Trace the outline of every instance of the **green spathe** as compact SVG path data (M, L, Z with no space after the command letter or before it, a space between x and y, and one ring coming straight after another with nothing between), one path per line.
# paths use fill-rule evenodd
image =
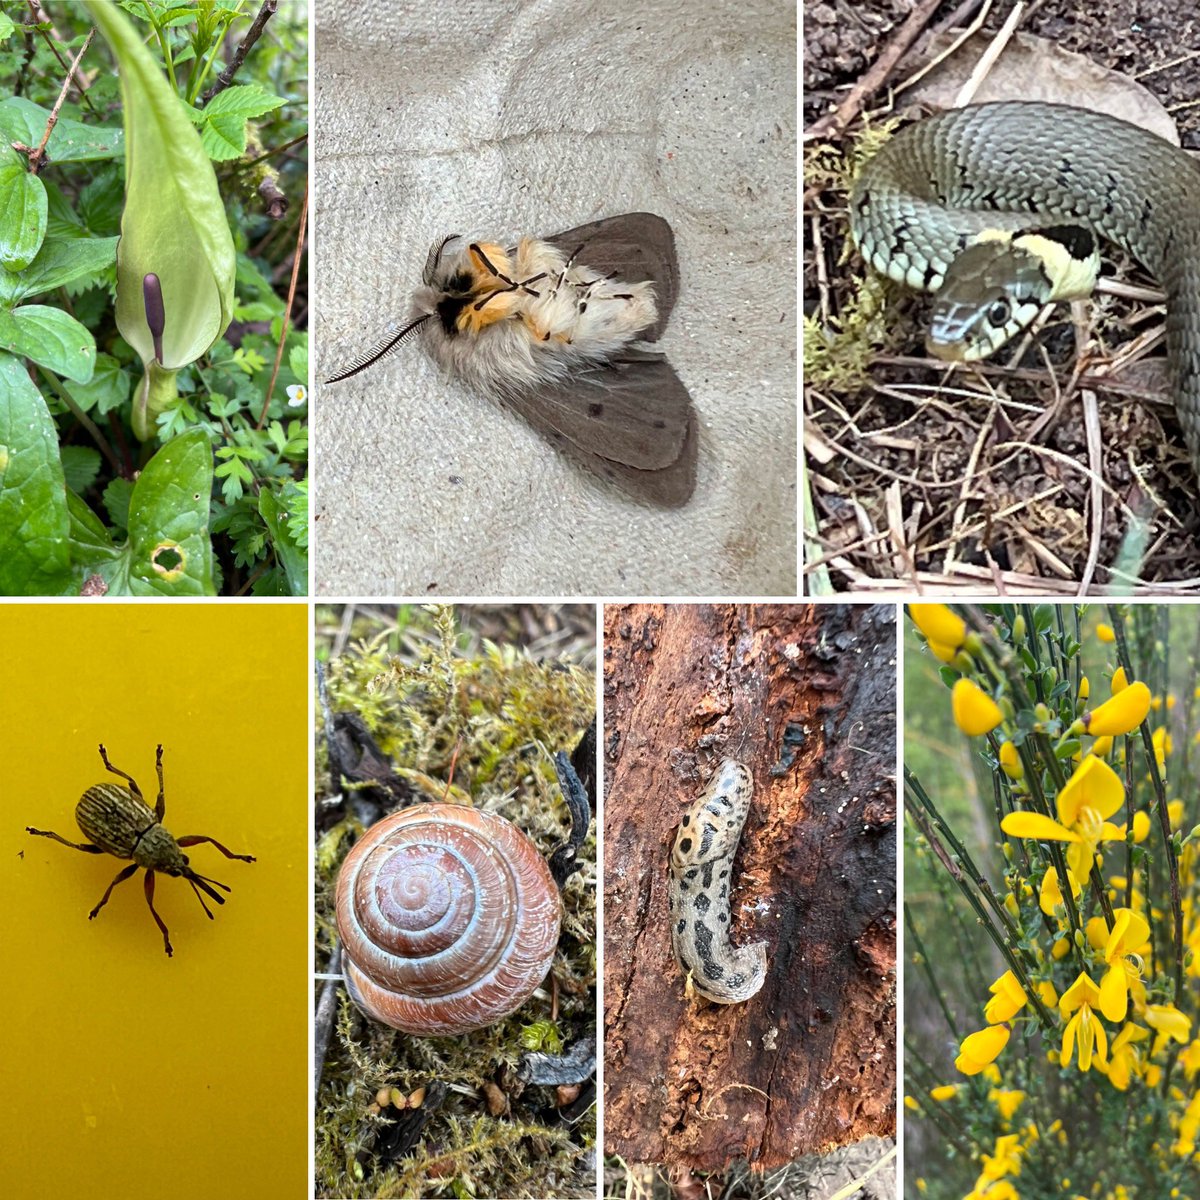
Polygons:
M118 248L117 326L147 365L155 359L153 338L145 314L143 280L148 273L156 274L161 282L165 313L161 366L175 371L203 355L228 327L233 311L236 255L213 169L186 109L143 44L136 29L114 3L88 0L87 9L117 58L120 73L126 137L126 196Z

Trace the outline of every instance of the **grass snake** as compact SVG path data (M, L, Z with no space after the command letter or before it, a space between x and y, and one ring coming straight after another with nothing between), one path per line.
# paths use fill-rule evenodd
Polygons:
M1167 294L1166 342L1174 383L1174 398L1193 467L1200 476L1200 167L1186 152L1142 128L1107 115L1070 106L1035 102L1000 102L950 110L904 128L860 172L850 196L851 231L861 253L875 269L911 287L937 292L963 250L995 231L1044 232L1060 240L1073 229L1089 231L1123 247L1155 275ZM1022 277L1019 283L1006 278L1009 300L1029 300L1036 307L1055 297L1049 273L1040 263L1022 273L1012 261L999 267ZM976 291L985 324L994 293ZM992 313L996 319L1009 316L1007 299ZM988 354L1010 333L980 351Z

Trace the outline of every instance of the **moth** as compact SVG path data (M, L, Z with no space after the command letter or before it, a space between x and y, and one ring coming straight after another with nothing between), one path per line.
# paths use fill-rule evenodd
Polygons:
M389 325L385 337L326 382L336 383L364 371L415 335L445 371L514 410L571 458L641 502L674 508L688 502L694 490L697 452L697 417L687 390L664 355L649 348L664 332L678 295L679 273L672 230L664 219L646 212L602 219L546 238L522 237L513 246L455 234L432 245L407 323Z

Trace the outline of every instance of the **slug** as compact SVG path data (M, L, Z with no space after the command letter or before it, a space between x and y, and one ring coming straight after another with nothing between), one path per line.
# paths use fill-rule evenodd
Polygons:
M669 900L673 948L691 987L703 998L722 1005L747 1001L763 986L766 970L766 941L761 941L737 948L729 940L730 913L729 890L733 861L754 792L750 771L736 760L725 758L680 823L671 854Z

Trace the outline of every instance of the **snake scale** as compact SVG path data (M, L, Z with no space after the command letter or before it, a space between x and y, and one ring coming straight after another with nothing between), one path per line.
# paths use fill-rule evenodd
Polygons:
M911 286L937 292L953 260L985 230L1033 231L1063 225L1082 227L1123 247L1155 275L1167 294L1166 340L1176 406L1193 467L1200 477L1200 166L1186 152L1146 130L1110 116L1070 106L1035 102L1000 102L950 110L904 128L865 166L850 193L851 232L862 254L875 269Z

